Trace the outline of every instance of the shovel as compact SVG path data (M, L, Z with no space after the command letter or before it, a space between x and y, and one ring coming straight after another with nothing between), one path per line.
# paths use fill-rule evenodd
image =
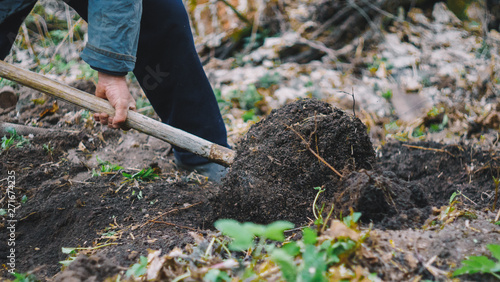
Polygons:
M162 140L200 156L227 167L233 163L235 155L235 151L211 142L143 115L133 111L128 111L127 119L124 124L129 127ZM113 117L115 111L108 101L103 99L63 84L39 74L24 70L0 60L0 77L2 77L39 91L53 96L94 112L102 113L106 113Z

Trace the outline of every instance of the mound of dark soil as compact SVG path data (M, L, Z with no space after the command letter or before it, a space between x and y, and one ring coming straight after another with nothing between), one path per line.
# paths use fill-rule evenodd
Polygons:
M287 220L297 223L304 223L312 214L311 204L317 192L314 188L332 182L338 182L339 176L315 155L311 151L318 155L337 170L344 174L357 169L370 169L375 160L375 155L364 124L358 119L324 102L311 99L306 99L289 104L278 110L274 110L267 118L252 127L238 146L236 160L226 178L221 193L213 201L215 210L219 218L233 218L243 221L266 223L277 220ZM335 188L331 187L322 196L321 201L331 201Z

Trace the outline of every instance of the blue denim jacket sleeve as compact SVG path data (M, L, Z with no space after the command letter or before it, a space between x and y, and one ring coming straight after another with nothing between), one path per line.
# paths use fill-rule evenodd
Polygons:
M92 67L98 69L116 73L125 73L133 70L135 65L142 11L142 0L89 0L88 17L88 42L81 55L82 59Z

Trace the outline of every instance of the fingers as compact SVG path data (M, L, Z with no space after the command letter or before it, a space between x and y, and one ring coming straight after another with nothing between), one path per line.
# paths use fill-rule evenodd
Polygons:
M118 128L125 123L126 117L127 119L128 107L128 103L119 102L115 107L115 115L112 120L112 124L110 127L114 128Z
M114 116L110 117L108 114L98 113L94 115L96 121L97 121L104 125L107 125L111 128L120 128L125 129L125 123L129 109L135 110L135 100L131 95L127 85L126 78L123 76L114 76L99 72L99 79L95 94L97 97L107 99L115 111Z
M95 121L99 122L103 125L107 125L109 122L110 118L108 114L104 113L95 113L94 116Z

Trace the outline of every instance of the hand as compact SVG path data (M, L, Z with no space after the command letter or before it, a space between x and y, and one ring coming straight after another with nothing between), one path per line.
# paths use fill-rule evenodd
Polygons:
M126 130L130 129L124 126L128 110L136 110L136 104L128 89L126 82L125 76L115 76L99 72L98 73L98 82L95 95L100 98L107 99L115 109L115 116L111 117L105 113L94 113L94 119L104 125L107 125L111 128L121 128Z

